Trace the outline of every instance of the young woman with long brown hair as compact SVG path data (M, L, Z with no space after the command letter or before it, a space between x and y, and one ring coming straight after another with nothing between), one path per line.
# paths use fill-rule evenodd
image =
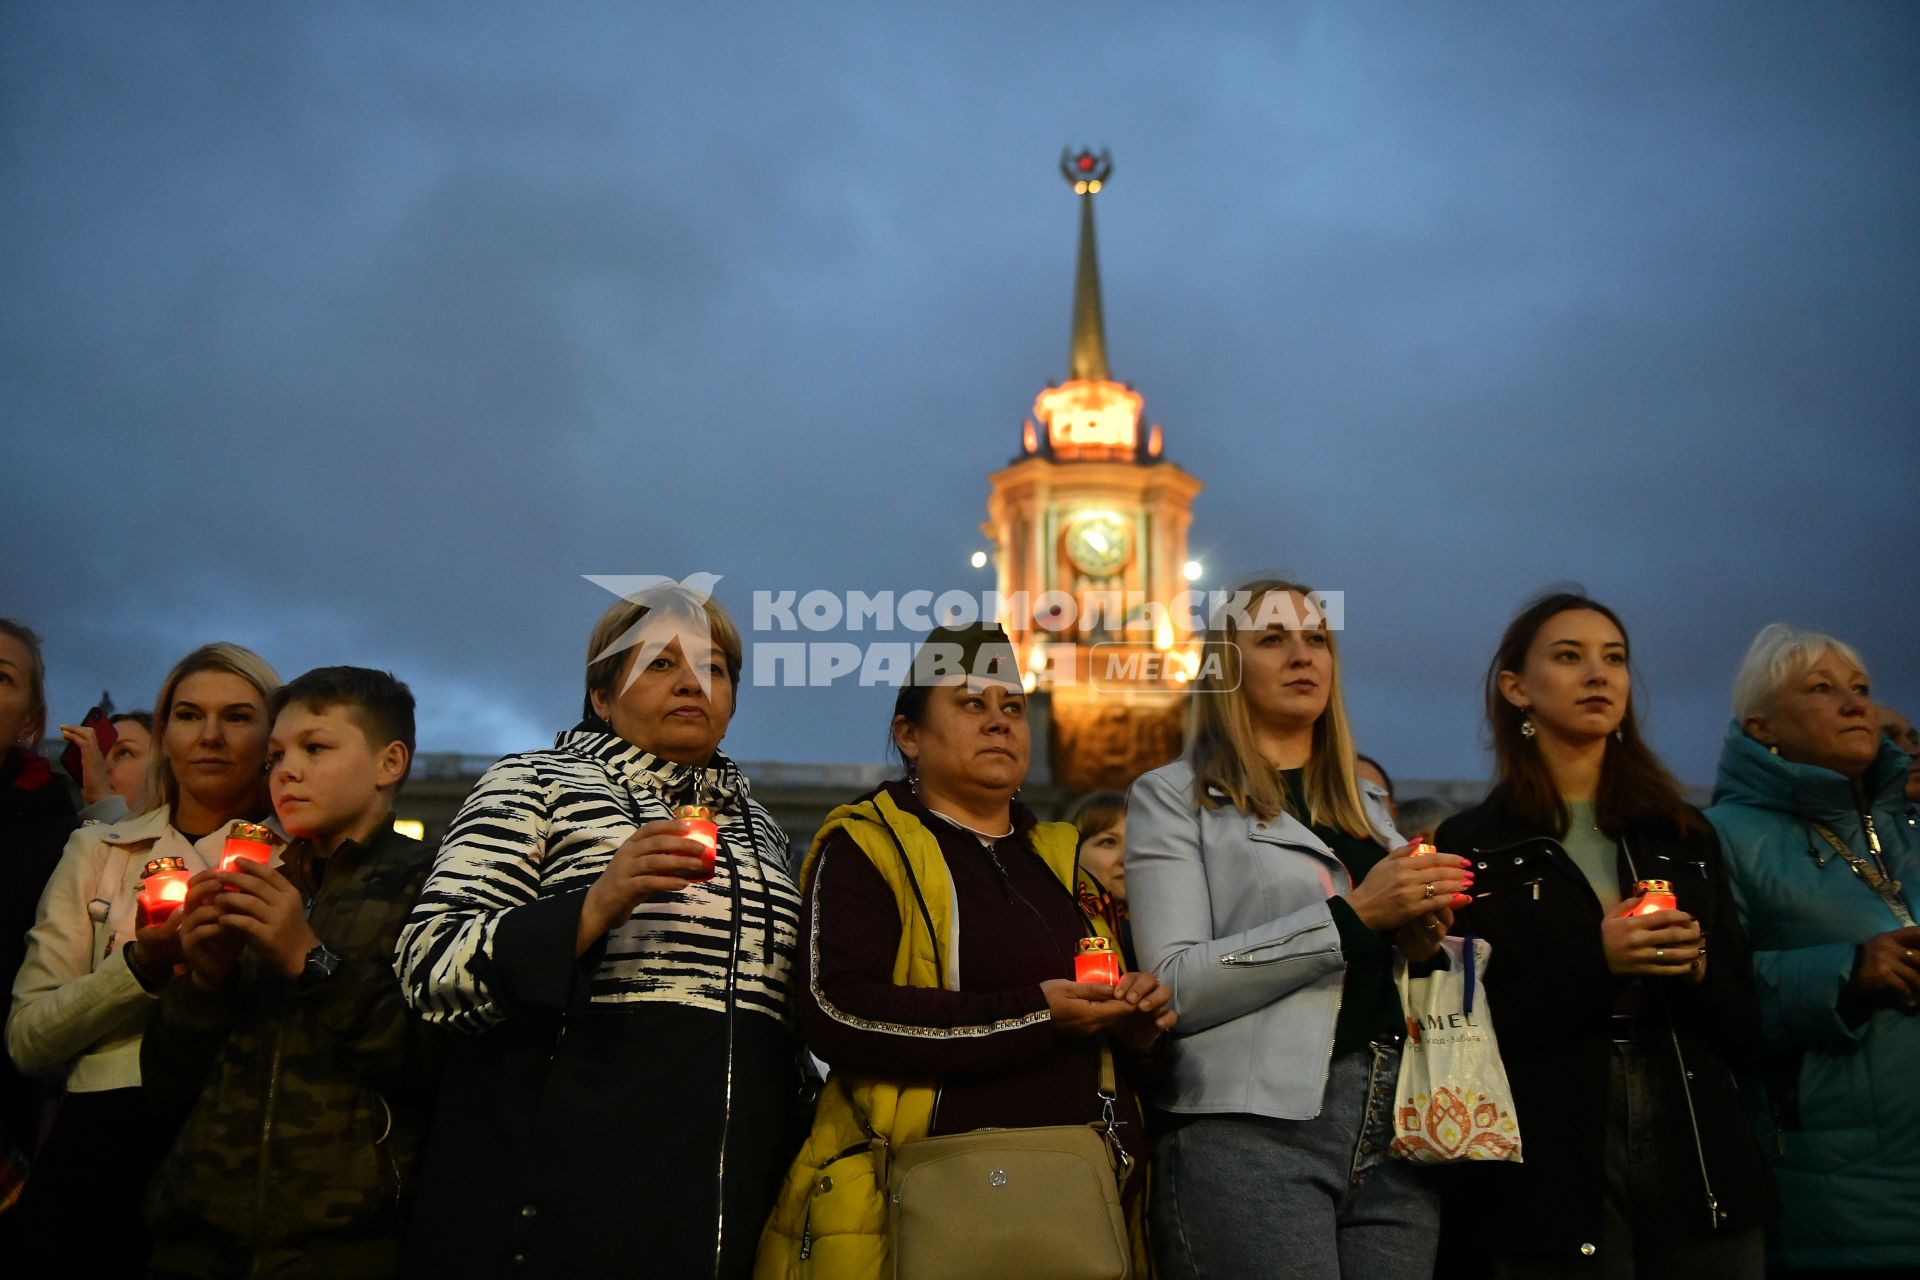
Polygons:
M1630 650L1624 626L1612 610L1578 593L1558 592L1533 601L1508 625L1487 673L1485 698L1496 763L1496 783L1482 804L1440 825L1438 847L1473 859L1478 888L1453 927L1493 943L1485 984L1524 1142L1525 1164L1471 1165L1448 1176L1445 1259L1456 1267L1475 1257L1498 1277L1555 1277L1583 1267L1606 1277L1759 1277L1765 1178L1728 1069L1754 1049L1758 1028L1749 957L1714 833L1643 739L1634 710ZM1679 907L1639 914L1643 881L1667 881Z

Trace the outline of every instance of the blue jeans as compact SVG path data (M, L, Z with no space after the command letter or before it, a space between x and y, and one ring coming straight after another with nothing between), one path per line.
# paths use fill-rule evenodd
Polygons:
M1398 1044L1343 1056L1331 1064L1321 1115L1309 1120L1283 1120L1239 1114L1193 1116L1158 1141L1153 1172L1152 1228L1161 1271L1170 1280L1341 1280L1425 1280L1433 1271L1440 1207L1434 1171L1385 1157L1392 1134L1392 1101L1400 1057Z

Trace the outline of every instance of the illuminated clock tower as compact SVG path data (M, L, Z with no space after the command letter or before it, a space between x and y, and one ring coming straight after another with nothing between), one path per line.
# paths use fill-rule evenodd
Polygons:
M1200 481L1162 457L1162 428L1147 421L1141 394L1109 376L1092 204L1112 175L1109 155L1086 151L1062 156L1062 173L1080 200L1080 232L1068 379L1041 392L1023 429L1021 454L993 476L984 532L994 547L1000 598L1017 604L1001 620L1015 642L1037 696L1048 699L1051 725L1047 747L1053 781L1074 792L1124 787L1140 773L1175 758L1181 747L1185 685L1193 670L1188 612L1173 603L1187 589L1187 534Z

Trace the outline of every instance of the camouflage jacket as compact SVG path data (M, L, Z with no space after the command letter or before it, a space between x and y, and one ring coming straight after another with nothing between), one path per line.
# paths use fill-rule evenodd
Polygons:
M304 989L261 967L251 946L228 987L208 992L184 976L167 983L141 1049L143 1088L165 1125L181 1127L150 1188L147 1217L155 1232L154 1267L159 1272L197 1275L362 1277L397 1274L407 1200L423 1139L438 1054L434 1034L406 1009L391 962L398 935L432 862L421 843L386 830L363 847L346 843L329 860L308 914L313 931L343 962L337 972ZM287 850L293 879L307 863L298 842Z

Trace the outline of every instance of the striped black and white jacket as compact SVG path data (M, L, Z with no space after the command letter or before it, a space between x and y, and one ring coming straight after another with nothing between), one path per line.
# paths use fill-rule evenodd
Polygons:
M396 965L408 1003L428 1022L477 1033L508 1018L491 978L495 938L503 919L518 908L590 887L622 843L644 823L672 817L678 803L711 804L721 840L714 878L640 904L629 919L613 929L589 985L588 998L597 1004L656 1001L724 1013L729 964L734 968L736 1008L784 1020L798 933L798 895L787 869L787 839L763 806L749 799L747 781L733 761L718 752L707 768L665 761L612 734L576 729L560 734L553 749L506 756L484 774L450 826L420 897L400 936Z

